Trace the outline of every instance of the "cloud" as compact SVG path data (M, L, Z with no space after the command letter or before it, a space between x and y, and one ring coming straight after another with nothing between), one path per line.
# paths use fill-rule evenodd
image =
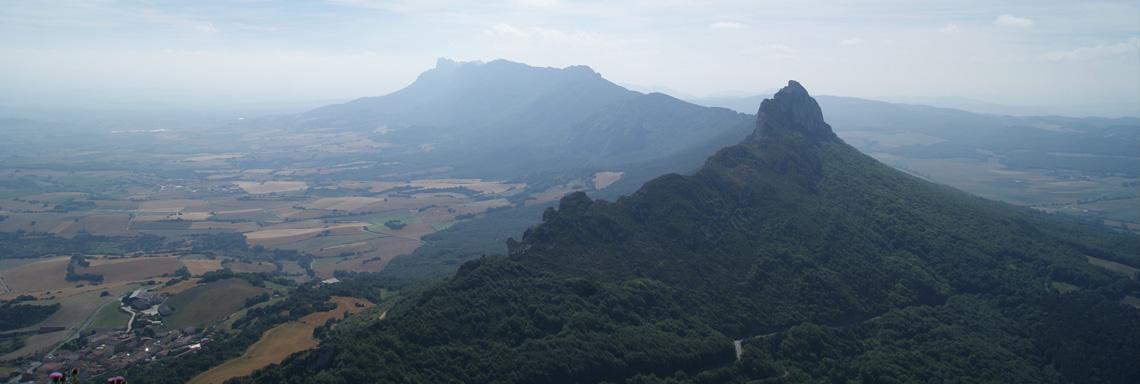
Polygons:
M727 21L720 21L709 24L709 29L729 30L733 30L744 29L748 28L748 25L737 22Z
M1070 50L1065 50L1051 51L1046 53L1041 57L1046 60L1058 62L1063 61L1079 61L1126 55L1136 55L1140 50L1140 37L1133 37L1121 42L1114 44L1100 44L1093 46L1080 47Z
M865 40L861 38L857 37L851 37L853 38L848 38L841 41L840 42L839 44L845 46L853 46L860 45L865 43Z
M1001 27L1010 27L1023 28L1032 27L1034 24L1033 20L1026 18L1018 17L1006 14L1004 14L999 16L995 19L994 24Z
M940 32L949 34L954 33L956 33L960 31L960 27L958 25L950 23L939 29Z

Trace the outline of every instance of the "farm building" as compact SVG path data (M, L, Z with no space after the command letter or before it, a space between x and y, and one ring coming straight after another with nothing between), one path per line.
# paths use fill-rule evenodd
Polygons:
M145 310L157 304L161 303L161 296L146 289L141 288L132 292L124 301L125 304L136 310Z

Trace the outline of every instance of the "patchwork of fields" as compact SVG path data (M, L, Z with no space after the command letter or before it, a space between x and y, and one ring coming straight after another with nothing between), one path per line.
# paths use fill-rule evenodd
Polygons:
M295 282L329 279L341 272L379 272L394 258L414 252L423 244L424 237L496 210L550 203L573 191L605 188L622 179L621 171L598 172L571 182L535 188L525 183L483 179L438 177L446 167L386 176L379 180L328 177L334 174L386 166L374 161L352 161L330 166L276 168L238 165L256 157L233 151L218 153L198 152L182 155L147 154L147 158L167 169L186 171L177 177L130 171L58 171L40 168L0 169L0 233L30 238L55 238L93 245L88 239L106 239L106 246L87 247L81 252L42 253L36 257L0 254L0 301L31 297L35 304L61 304L61 309L39 324L19 330L23 346L0 356L4 361L47 354L83 331L95 330L99 335L125 331L132 314L117 301L142 287L158 294L167 311L157 329L168 331L215 326L226 328L246 312L247 299L285 292L253 285L242 279L224 279L202 284L200 276L223 269L236 273L263 273ZM259 366L279 360L311 341L312 328L362 307L340 302L341 309L311 316L273 331L283 337L288 348L282 349L279 341L260 343L248 353ZM192 245L203 239L239 236L245 243L237 254L227 251L227 245L198 253ZM385 145L345 137L330 153L370 151ZM272 136L255 139L265 146L279 145ZM39 326L62 327L60 331L37 333ZM233 362L227 369L247 369L248 363ZM94 152L82 155L98 157L106 154Z

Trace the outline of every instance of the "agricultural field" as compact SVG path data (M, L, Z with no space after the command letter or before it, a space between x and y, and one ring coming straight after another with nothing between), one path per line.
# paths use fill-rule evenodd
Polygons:
M335 270L377 272L392 258L415 251L423 242L423 238L493 211L526 205L549 204L573 190L605 189L622 178L623 171L611 170L578 175L576 180L538 189L521 181L450 176L453 168L440 165L414 169L396 163L354 158L354 153L371 153L368 148L387 148L385 144L357 134L314 135L279 132L241 137L237 147L216 147L216 141L184 132L164 131L133 133L153 135L154 140L183 139L187 147L174 153L82 151L35 161L104 162L123 165L123 171L58 171L48 167L0 166L0 232L53 234L66 238L93 236L128 237L154 234L172 242L204 235L242 234L251 246L300 252L318 258L338 257L335 261L319 263L321 276L330 276ZM194 261L181 260L194 276L223 267L218 262ZM143 270L120 278L133 279L157 271L168 274L173 263L147 262ZM71 286L53 278L38 282L16 282L42 290ZM232 264L234 271L273 272L267 267ZM264 162L266 152L284 162ZM156 167L132 172L133 167L145 164ZM250 152L247 146L255 144L261 153ZM111 280L121 273L109 270ZM49 263L36 268L60 267ZM199 147L193 143L214 143ZM274 164L294 164L275 168Z
M330 311L309 314L298 321L291 321L266 331L259 340L247 349L240 357L226 362L193 378L189 383L194 384L220 384L231 378L243 376L268 365L279 363L294 353L316 347L318 343L313 337L313 330L331 318L341 319L347 314L352 314L375 306L375 304L363 299L348 297L332 297L329 301L337 304L336 308Z
M269 330L240 357L226 362L193 378L189 384L220 384L231 378L247 375L260 368L281 362L291 354L317 346L317 342L312 335L314 326L308 324L296 322L288 322Z
M70 257L56 257L52 258L42 259L0 270L0 278L10 293L27 293L61 289L71 287L77 284L65 280L66 270Z
M187 268L191 275L195 276L199 276L208 272L223 269L223 260L219 259L180 257L179 260Z
M183 261L175 257L170 256L166 257L150 257L118 258L114 259L106 258L90 259L88 268L77 268L78 273L90 273L104 276L104 282L112 283L117 282L137 281L172 273L184 266Z
M120 284L122 285L103 287L104 289L64 291L54 295L52 299L37 300L35 304L61 304L60 310L38 324L25 328L27 330L43 327L63 327L61 331L34 334L24 339L25 347L1 356L0 361L5 361L44 353L83 330L94 327L99 320L98 314L109 307L118 309L118 298L134 289L135 285ZM105 296L101 294L105 289L110 294Z
M164 324L168 329L181 329L191 326L196 326L200 327L218 322L242 308L246 299L268 291L264 288L255 287L240 279L226 279L199 285L181 292L169 298L164 304L174 307L174 313L170 316L163 318Z
M1135 187L1130 192L1121 186L1137 180L1120 176L1097 176L1071 171L1019 170L1009 169L996 159L981 160L977 159L938 159L906 158L885 153L871 153L872 156L886 163L918 176L966 190L983 197L1029 206L1046 208L1069 205L1101 197L1124 196L1137 197Z
M352 297L334 296L328 300L338 306L334 310L309 314L299 320L303 323L315 326L313 327L324 325L328 319L341 319L348 315L355 314L376 305L368 300Z
M99 332L105 332L125 329L130 318L130 315L119 307L120 306L112 304L101 307L94 316L89 328Z

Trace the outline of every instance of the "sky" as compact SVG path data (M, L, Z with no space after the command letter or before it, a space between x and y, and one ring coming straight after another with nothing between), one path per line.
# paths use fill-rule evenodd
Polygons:
M921 1L899 0L845 1L703 1L675 0L593 1L545 0L483 1L418 0L244 1L0 1L0 107L84 106L91 108L157 105L220 108L248 105L302 106L385 94L406 86L441 58L488 61L501 58L537 66L588 65L613 82L641 90L658 90L681 97L745 95L768 91L796 78L813 93L886 99L961 98L1011 105L1085 105L1074 113L1140 115L1140 1Z

